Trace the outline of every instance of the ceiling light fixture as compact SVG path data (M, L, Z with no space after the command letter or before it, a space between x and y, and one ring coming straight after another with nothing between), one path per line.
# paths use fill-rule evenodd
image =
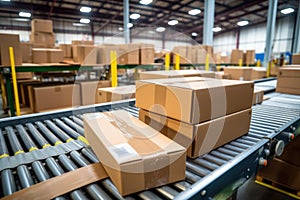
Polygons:
M140 18L140 14L136 13L134 13L130 15L130 19L134 19L135 20L139 18Z
M196 15L201 13L201 10L197 9L193 9L189 11L188 14L191 15Z
M119 31L123 31L123 28L121 27L118 28Z
M223 29L220 27L215 27L211 30L213 30L213 32L219 32Z
M155 31L159 32L163 32L167 29L163 27L159 27L155 29L157 30Z
M178 20L170 20L168 23L168 25L174 26L174 25L178 24Z
M140 4L147 5L153 2L153 0L140 0Z
M87 24L79 23L72 23L73 26L87 26Z
M294 12L294 9L292 8L287 8L280 11L282 14L289 14Z
M31 13L27 12L19 12L19 16L21 17L25 17L30 18L31 17Z
M245 20L244 20L237 22L237 25L240 26L245 26L249 24L249 21Z
M90 23L90 19L88 19L82 18L81 20L80 18L80 23L86 24Z
M199 35L195 32L194 32L190 34L194 37L198 36Z
M92 9L93 8L84 6L80 8L80 12L87 13L91 12Z
M11 0L0 0L3 1L9 2Z
M128 23L127 26L129 28L133 27L133 24L132 23Z

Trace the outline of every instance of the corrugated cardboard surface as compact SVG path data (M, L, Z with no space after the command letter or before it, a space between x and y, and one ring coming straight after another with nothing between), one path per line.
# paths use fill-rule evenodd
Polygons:
M96 81L82 82L80 83L81 95L81 99L82 105L89 105L94 104L97 102L96 98L97 90L98 88L111 87L111 81L109 80L104 80L100 81Z
M137 86L136 93L136 106L152 112L167 116L188 123L194 124L217 118L229 114L250 108L252 107L253 89L253 82L212 79L202 78L202 80L194 80L198 77L187 77L180 80L176 79L165 79L169 82L162 83L164 79L148 80L143 80L135 82Z
M150 44L141 44L140 47L140 63L143 64L150 64L154 63L155 52L154 45Z
M258 104L262 102L263 102L264 96L264 90L255 89L254 92L252 103L254 105Z
M66 58L72 58L72 45L70 44L60 44L59 46L60 50L61 48L63 52L63 56Z
M21 43L21 47L22 61L24 63L31 63L32 61L31 45L30 43Z
M30 35L30 42L33 44L42 44L49 48L53 48L55 45L55 34L53 33L48 33L36 32L32 32Z
M293 54L292 59L292 64L300 64L300 54Z
M250 123L251 115L251 109L246 110L228 115L217 119L202 123L193 125L189 124L179 121L160 115L146 111L147 110L140 109L139 114L139 119L162 133L184 147L188 148L188 157L194 158L202 155L239 137L243 135L248 132Z
M97 56L97 48L94 47L96 46L88 45L73 45L72 48L73 58L75 62L77 62L81 63L85 61L87 63L91 63L96 64L98 58L93 56ZM89 55L92 51L94 52L92 56L89 56ZM86 59L88 60L85 60Z
M275 183L282 185L294 190L299 191L300 191L300 167L295 165L290 164L277 158L275 158L269 162L268 166L263 168L258 172L258 176L260 176Z
M140 80L155 79L171 78L188 77L196 76L201 77L213 78L215 77L215 73L213 72L201 70L173 70L169 71L149 71L141 72L140 75Z
M300 95L300 89L290 88L282 88L277 86L276 88L276 92L283 93L291 94L295 94Z
M224 73L226 74L230 74L232 79L235 80L243 80L247 81L251 80L252 68L248 67L225 67L224 69Z
M32 51L32 59L33 63L46 63L48 62L48 58L47 49L35 48L33 48Z
M300 89L300 77L279 77L277 81L277 87L282 88L283 88Z
M134 117L122 110L112 111L113 112L85 114L84 121L85 135L112 181L122 195L125 195L148 189L185 179L185 159L186 153L184 148Z
M139 54L140 48L140 44L119 44L121 45L117 45L118 51L118 64L139 64L140 62L140 58Z
M243 61L243 52L242 50L234 49L233 49L231 53L230 63L233 64L239 64L239 60L242 59Z
M247 65L253 65L255 62L255 50L246 50L246 53L245 51L244 56L243 63Z
M5 66L10 66L10 62L9 47L13 47L14 51L15 65L19 66L22 65L22 61L21 48L20 44L19 35L13 34L6 34L0 33L0 65Z
M136 85L127 85L125 86L114 87L104 88L99 88L97 92L97 96L96 97L97 103L102 103L115 101L128 99L135 98Z
M264 68L256 67L252 67L251 80L255 80L265 78L266 76L266 69Z
M32 32L39 32L52 33L53 31L53 29L52 20L37 19L33 19L31 22L31 26Z
M279 76L279 78L282 77L296 77L300 78L300 65L299 67L293 66L294 67L289 67L283 66L285 67L279 68L278 78Z
M56 63L63 62L63 51L60 49L49 49L47 53L48 59L48 63Z
M72 40L72 45L94 45L94 41L90 41L78 40Z

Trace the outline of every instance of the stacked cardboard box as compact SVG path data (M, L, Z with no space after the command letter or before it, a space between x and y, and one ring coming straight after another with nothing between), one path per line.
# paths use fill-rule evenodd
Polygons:
M171 71L149 71L141 72L140 75L140 80L153 79L171 78L188 77L192 77L196 76L201 77L213 78L215 77L215 73L211 71L195 70L176 70Z
M241 59L242 61L243 59L243 52L242 50L234 49L233 49L231 53L230 63L233 64L239 64Z
M90 63L95 64L97 63L97 48L94 47L96 46L90 45L74 45L72 46L72 50L73 60L76 62L81 63L85 62L86 64ZM91 56L90 55L91 52L93 52Z
M155 53L154 45L152 44L140 44L140 64L150 64L154 63L154 59Z
M63 57L66 58L70 58L74 57L72 55L72 45L70 44L60 44L59 47L63 52Z
M96 102L98 103L102 103L115 101L124 100L128 99L135 98L135 85L128 85L124 86L114 87L102 88L98 88L98 89L96 97Z
M94 45L94 41L86 40L72 40L72 45Z
M279 69L278 77L277 79L277 83L276 92L292 94L300 94L300 66L298 67L283 67Z
M246 50L246 52L244 54L243 59L243 63L246 65L253 65L255 62L255 50Z
M184 148L134 117L127 112L122 110L100 113L92 113L83 115L84 123L85 135L104 168L121 195L126 195L148 189L164 185L185 179L185 170L186 152Z
M225 72L223 71L219 72L215 72L215 78L218 79L231 79L231 75L223 73Z
M31 63L32 61L32 57L31 46L32 45L28 42L24 43L21 43L21 47L22 61L24 63Z
M53 32L53 27L52 22L51 20L35 19L31 21L31 25L32 31L30 37L30 41L34 48L54 48L55 46L55 35Z
M197 45L195 46L175 46L173 49L173 56L172 62L175 63L175 56L177 53L180 57L180 64L204 64L206 61L206 56L207 54L210 55L210 63L214 62L213 59L213 48L212 46L202 45Z
M252 68L248 67L225 67L224 70L224 74L227 74L231 76L231 79L236 80L244 80L248 81L251 80L252 72Z
M63 53L61 49L57 49L39 48L32 48L32 59L33 63L58 63L63 61Z
M140 50L140 45L138 44L120 44L122 45L118 45L118 64L131 64L135 65L140 64L140 58L139 54Z
M19 35L13 34L6 34L0 33L0 65L5 66L9 66L11 65L10 60L9 47L13 47L14 52L15 64L17 66L22 64L21 46L20 45Z
M292 59L292 64L300 64L300 53L296 54L293 54Z
M260 67L252 67L251 80L255 80L265 78L266 76L266 68Z
M256 89L254 89L254 91L252 103L254 105L262 103L264 99L264 90Z
M111 81L109 80L103 80L99 81L96 81L80 82L81 97L81 101L82 105L89 105L94 104L96 103L96 99L97 89L100 88L104 88L111 87Z
M209 79L202 77L189 77L185 78L145 80L137 81L136 86L136 106L140 108L139 119L143 121L188 149L188 156L194 158L204 154L230 141L239 137L248 132L250 123L253 92L253 82Z

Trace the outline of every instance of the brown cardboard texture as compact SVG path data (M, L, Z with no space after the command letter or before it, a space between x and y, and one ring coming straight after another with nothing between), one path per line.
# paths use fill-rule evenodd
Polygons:
M258 176L259 176L273 182L284 186L289 188L293 190L300 191L300 167L295 165L290 164L277 158L273 158L269 163L268 166L263 168L258 172Z
M60 49L48 49L47 54L48 63L58 63L63 62L63 51Z
M72 40L72 45L94 45L94 41L90 41L76 40Z
M140 64L150 64L154 63L155 52L154 45L150 44L140 44Z
M280 70L279 71L278 76L279 78L284 77L295 77L293 78L297 77L300 78L300 67L283 67L278 69Z
M124 110L119 110L103 113L93 113L84 115L84 123L85 135L91 146L114 184L117 188L121 195L126 195L147 189L156 187L185 179L185 161L186 153L184 148L134 117Z
M246 50L246 52L244 54L244 58L243 63L247 65L253 65L255 61L255 50Z
M227 74L231 75L231 78L234 80L243 80L247 81L251 80L252 70L252 68L248 67L225 67L224 69L224 73Z
M47 63L48 61L48 56L47 49L37 48L33 48L32 51L32 62L35 63Z
M80 63L84 62L86 58L91 59L86 61L87 63L90 62L94 62L93 64L97 64L95 63L95 58L93 56L97 56L97 50L94 46L90 45L73 45L72 48L73 57L74 61ZM90 53L90 52L95 51L94 53L95 55L88 57Z
M300 54L293 54L292 59L292 64L300 64Z
M236 112L250 108L252 107L253 89L253 82L227 80L221 79L212 79L202 78L202 80L194 80L198 77L188 77L179 79L166 79L168 82L162 83L165 79L145 80L136 81L136 106L152 112L167 116L187 123L195 124L220 117Z
M97 89L100 88L111 87L111 81L109 80L103 80L99 81L94 81L84 82L80 82L81 95L81 99L82 105L89 105L94 104L96 103L96 99Z
M300 77L279 77L277 81L277 87L280 88L284 88L299 89L300 91Z
M20 44L19 35L13 34L6 34L0 33L0 65L5 66L10 66L10 60L9 47L13 47L14 53L15 65L18 66L22 65L22 61L21 48Z
M140 49L139 44L119 44L121 45L117 45L118 49L118 56L117 54L118 59L117 63L120 64L140 64L140 58L139 53Z
M60 44L59 47L63 52L64 59L65 58L72 58L72 45L70 44Z
M55 35L54 33L50 33L34 32L36 33L31 33L30 38L30 42L33 44L38 44L36 45L41 44L47 46L45 47L53 48L55 45Z
M202 77L213 78L215 77L215 73L213 72L201 70L173 70L169 71L149 71L141 72L140 75L140 80L155 79L173 78L186 77L191 77L195 76Z
M102 103L115 101L128 99L135 98L135 92L136 88L135 85L127 85L125 86L114 87L106 88L99 88L98 91L96 99L97 99L97 103Z
M240 59L244 60L243 59L243 52L242 50L234 49L233 49L231 53L231 57L230 62L232 64L239 64Z
M187 155L192 158L197 157L209 152L214 149L227 143L247 133L249 129L251 116L251 109L249 109L231 114L226 116L202 123L193 125L182 122L160 115L146 111L147 110L140 109L139 114L139 119L162 133L187 149Z
M30 43L21 43L21 47L22 61L24 63L30 63L32 62L32 58L31 47Z
M255 80L265 78L266 76L266 69L264 68L256 67L252 67L251 80Z
M263 102L264 96L264 90L254 89L254 91L252 103L254 105L258 104Z
M31 28L33 33L36 32L52 33L53 31L53 29L52 20L35 19L34 18L31 22Z
M281 93L293 94L300 95L300 89L290 88L286 88L276 87L276 92Z

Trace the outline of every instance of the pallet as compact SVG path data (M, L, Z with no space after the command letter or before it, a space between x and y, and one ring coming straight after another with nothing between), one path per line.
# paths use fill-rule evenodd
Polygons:
M257 175L256 178L255 183L256 183L263 186L281 193L300 200L300 191L294 190L290 188L285 185L280 184L267 179L263 177Z

